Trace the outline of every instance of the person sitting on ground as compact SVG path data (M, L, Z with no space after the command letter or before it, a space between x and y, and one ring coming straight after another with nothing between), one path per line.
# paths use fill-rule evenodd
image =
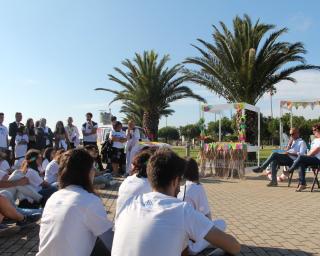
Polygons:
M58 150L57 150L52 161L48 164L45 170L44 181L45 181L53 186L58 187L57 181L58 179L58 174L60 166L60 160L62 156L65 151L64 149L60 149Z
M123 159L125 143L127 140L126 134L125 133L122 129L122 123L118 121L117 121L114 126L114 130L111 131L109 138L112 142L112 151L111 155L112 169L113 175L118 176L119 174L119 169L121 163L122 165L122 159Z
M46 168L48 165L53 159L55 155L56 151L53 147L49 147L45 149L43 155L43 159L41 167L41 172L40 172L41 174L45 172Z
M148 193L152 191L150 184L147 177L147 164L150 157L152 156L153 152L149 150L144 150L135 156L133 160L132 165L133 166L132 171L133 175L127 177L121 184L119 188L117 201L116 208L116 217L118 212L122 207L125 202L131 197L144 194L144 193Z
M14 167L15 169L19 169L20 168L25 156L28 149L28 145L29 141L28 135L26 134L26 130L24 126L22 125L21 125L17 128L17 132L15 138L15 160Z
M4 218L8 218L8 219L16 221L18 226L23 227L36 222L41 218L41 213L33 213L29 215L24 215L17 210L7 198L1 195L0 196L0 223L2 223Z
M94 185L104 185L104 187L108 187L111 183L112 179L112 175L103 170L103 168L99 155L97 147L94 145L88 145L84 147L88 152L94 160L94 164L93 164L95 172L95 176L93 182Z
M10 200L14 206L17 199L20 203L28 198L31 198L32 202L39 202L42 198L42 196L35 191L29 184L29 182L28 178L24 177L19 177L13 178L14 174L10 176L3 171L0 170L0 194Z
M56 187L50 185L48 182L44 181L40 175L39 171L39 167L40 167L42 162L42 158L40 152L40 151L31 149L33 150L28 151L26 155L25 160L22 165L21 171L15 171L15 176L23 175L29 179L29 183L35 190L37 192L43 197L41 202L42 206L44 206L47 200L53 193L57 191Z
M200 212L209 219L211 220L211 212L205 190L199 180L199 171L197 162L192 158L186 158L186 165L185 170L184 177L186 181L185 185L180 187L180 192L177 197L179 199L183 201L187 202L196 210ZM195 243L189 239L189 255L195 255L199 253L210 245L205 239ZM221 219L213 220L213 225L222 231L226 231L226 225L225 221Z
M12 170L12 168L10 166L8 160L7 162L7 157L6 153L2 152L0 152L0 170L4 171L8 174L10 174Z
M313 134L314 132L315 139L312 141L310 150L307 155L299 155L298 157L290 167L288 171L291 172L295 170L296 169L300 168L299 173L299 186L296 191L296 192L300 192L307 188L305 176L306 174L306 168L312 166L319 166L320 164L320 124L317 124L312 127Z
M155 152L149 160L147 167L147 176L152 188L153 192L147 193L131 198L125 202L119 210L115 225L115 233L113 242L112 253L113 256L161 256L159 255L174 256L181 255L182 251L187 247L186 241L190 239L197 242L205 239L213 245L226 251L227 253L236 254L240 251L240 245L235 238L219 230L212 221L199 212L194 209L191 205L176 198L179 191L181 178L182 178L185 166L185 160L169 149L162 148Z
M281 153L273 152L265 162L260 166L253 169L253 173L254 172L258 173L261 172L268 167L269 164L271 164L272 179L271 182L266 186L276 186L278 185L277 180L277 176L278 166L291 166L296 158L301 155L305 155L307 149L306 144L303 139L300 138L299 129L297 128L291 128L290 131L290 139L287 147L286 148L284 153Z
M44 209L39 232L40 239L38 256L53 256L57 255L80 256L88 256L92 251L98 236L104 241L108 250L111 250L112 222L108 220L106 212L101 200L94 192L92 182L94 175L94 171L92 167L94 161L88 152L84 149L70 150L70 154L65 154L66 159L62 160L61 172L59 174L59 182L60 190L54 194L48 201Z

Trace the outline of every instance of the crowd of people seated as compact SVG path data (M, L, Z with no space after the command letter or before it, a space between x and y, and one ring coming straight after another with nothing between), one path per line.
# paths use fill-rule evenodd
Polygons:
M320 167L320 124L317 124L312 127L314 138L310 146L310 150L308 151L306 143L300 136L298 128L290 128L290 139L287 146L284 151L280 152L273 152L263 164L253 169L253 172L260 173L264 170L271 164L272 181L267 185L273 187L278 185L277 176L278 166L284 166L288 167L287 173L293 172L294 170L299 169L299 185L295 192L301 192L307 188L306 181L306 173L307 167Z
M169 149L144 148L139 154L128 156L132 162L126 171L129 176L121 183L116 208L115 224L108 217L103 204L95 190L95 185L107 185L113 175L119 175L120 159L125 144L132 146L139 140L132 121L126 135L122 131L120 122L115 121L113 130L109 136L112 147L112 174L106 172L102 166L96 142L97 124L92 121L92 114L88 112L86 123L82 126L84 145L79 147L76 127L69 133L62 122L58 122L54 133L46 125L45 119L40 119L33 133L29 131L33 123L28 118L27 129L21 124L22 116L20 112L16 114L16 125L10 124L11 129L16 129L16 133L11 132L11 139L9 143L7 129L3 124L4 115L0 112L0 127L4 132L0 132L0 169L0 222L10 219L16 221L17 225L22 227L37 221L41 218L39 235L40 239L38 255L138 255L194 255L211 245L234 255L240 251L240 246L235 238L225 233L226 223L222 220L215 220L211 213L205 191L199 180L198 164L192 159L182 159ZM10 144L15 159L6 158ZM68 118L68 125L72 128L72 118ZM42 129L40 134L36 129Z

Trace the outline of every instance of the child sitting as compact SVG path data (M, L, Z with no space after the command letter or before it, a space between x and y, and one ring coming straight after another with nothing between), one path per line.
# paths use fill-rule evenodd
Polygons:
M194 209L202 213L211 220L211 213L206 193L203 186L199 181L199 174L198 165L196 161L191 158L186 159L186 164L184 177L186 181L185 185L180 187L180 192L177 197L183 201L185 201L192 205ZM189 241L189 251L190 255L195 255L197 254L209 246L209 243L203 239L202 241L194 243L193 241ZM221 231L225 231L226 227L226 224L224 220L217 219L213 221L215 227L221 230Z

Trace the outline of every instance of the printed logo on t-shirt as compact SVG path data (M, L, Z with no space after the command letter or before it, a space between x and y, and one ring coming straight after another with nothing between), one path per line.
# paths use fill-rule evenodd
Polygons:
M143 207L147 208L151 208L153 205L152 201L151 200L147 200L147 201L143 203Z

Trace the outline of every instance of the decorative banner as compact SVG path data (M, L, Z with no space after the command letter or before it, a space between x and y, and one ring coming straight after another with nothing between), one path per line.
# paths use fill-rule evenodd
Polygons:
M206 112L210 111L213 107L213 105L203 105L201 106L202 110L202 111Z
M285 108L289 110L291 110L293 106L294 107L297 109L300 107L303 107L304 109L309 106L310 106L312 110L313 110L315 106L320 106L320 100L315 100L317 101L281 101L280 103L280 107Z

